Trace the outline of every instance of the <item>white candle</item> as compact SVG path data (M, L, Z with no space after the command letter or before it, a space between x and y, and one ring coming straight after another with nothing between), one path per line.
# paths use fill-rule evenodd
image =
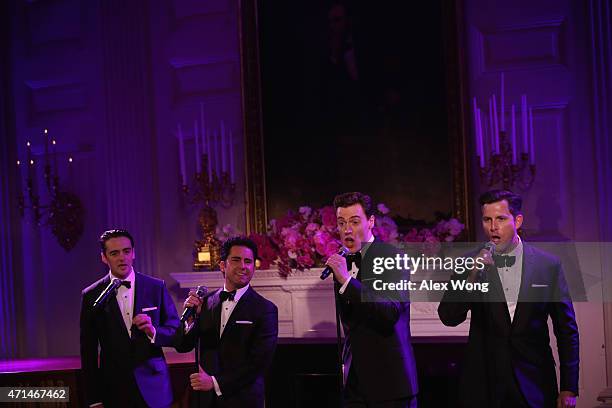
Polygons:
M233 134L231 130L229 132L229 149L230 171L230 179L231 183L235 183L235 178L234 157L234 143Z
M204 118L204 110L203 103L200 103L200 119L201 129L200 127L202 142L201 148L202 152L202 156L203 155L207 154L206 145L205 121Z
M200 161L201 153L199 145L199 139L198 122L196 119L194 122L194 130L195 148L196 170L197 174L201 172L201 163Z
M215 129L214 136L214 147L215 165L214 167L218 178L222 177L221 176L221 162L219 159L220 154L218 153L220 152L219 147L219 135L217 131Z
M497 105L496 96L494 93L492 97L493 101L493 115L494 121L495 143L495 149L497 154L500 154L500 146L499 133L497 109Z
M481 120L481 110L477 108L477 122L478 140L478 144L477 148L479 153L480 163L480 167L483 168L485 167L484 147L483 142L483 132Z
M528 153L528 124L527 119L528 121L527 104L527 97L524 93L521 97L521 108L523 136L523 153Z
M495 153L496 151L495 136L494 126L493 111L493 104L492 99L493 98L489 97L489 129L490 145L490 149L491 153Z
M209 182L212 183L212 164L211 143L211 138L208 130L205 130L205 134L207 134L206 141L206 151L208 168L208 172Z
M516 105L512 104L511 109L511 113L512 135L511 139L512 149L512 164L515 165L517 164L517 153L516 132L515 111L515 106Z
M478 125L479 127L478 120L478 113L477 100L475 96L473 99L473 103L474 125L475 145L476 151L478 156L480 156L479 147L479 132Z
M185 164L184 149L184 143L181 125L179 123L178 126L179 148L180 173L181 171L182 183L183 185L187 185L186 176Z
M530 147L529 145L530 151L529 150L530 163L531 165L535 165L535 160L534 139L533 118L533 112L532 108L529 108L529 117L530 139Z
M483 152L483 156L485 156L484 150L484 146L485 140L487 143L487 152L492 152L490 136L490 131L489 122L486 115L482 116L481 114L481 118L483 122L483 136L482 140Z
M501 75L501 102L500 106L501 110L501 131L505 131L506 130L505 125L505 95L504 72L502 72Z
M221 141L220 146L221 150L222 166L222 170L223 172L227 172L227 164L226 151L226 147L225 128L224 121L221 121Z

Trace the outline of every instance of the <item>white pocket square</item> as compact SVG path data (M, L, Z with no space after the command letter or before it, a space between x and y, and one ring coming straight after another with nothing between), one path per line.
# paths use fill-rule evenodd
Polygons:
M143 307L142 312L146 312L156 310L159 308L155 306L154 307L150 307L144 308Z
M531 287L536 288L541 288L548 287L548 284L532 284Z
M238 320L237 319L236 324L243 324L247 325L249 324L253 324L253 322L252 321L244 320Z

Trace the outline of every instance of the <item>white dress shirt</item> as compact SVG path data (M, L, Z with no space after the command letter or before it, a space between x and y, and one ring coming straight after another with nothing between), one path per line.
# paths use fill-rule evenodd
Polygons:
M130 289L122 285L117 288L116 297L128 335L131 339L132 332L133 320L138 311L134 311L135 278L134 269L132 268L129 275L124 279L121 280L130 282ZM152 344L155 342L156 330L153 326L153 335L148 337ZM115 279L119 279L110 272L109 273L111 281Z
M501 267L497 268L507 304L510 320L513 321L518 299L522 276L523 245L519 236L519 241L516 247L510 252L506 254L497 254L500 255L516 256L515 263L510 267Z
M239 300L244 294L250 285L248 284L242 288L237 289L233 300L228 299L223 302L221 306L220 329L220 337L222 336L223 332L228 321ZM224 285L223 291L228 291Z
M128 335L131 337L132 320L134 316L133 312L134 308L135 273L132 268L127 278L121 280L130 282L131 286L130 288L120 285L116 292L116 297ZM109 275L112 282L115 279L121 279L109 272Z

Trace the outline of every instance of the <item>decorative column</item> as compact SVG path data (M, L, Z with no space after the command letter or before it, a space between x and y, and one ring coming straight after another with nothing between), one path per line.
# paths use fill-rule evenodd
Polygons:
M9 7L8 2L1 2L0 7L0 42L1 58L5 63L1 65L0 72L0 140L4 141L0 145L0 190L0 360L9 360L21 356L21 336L23 332L17 310L23 310L20 301L23 297L20 273L22 269L18 267L19 257L16 248L18 248L20 227L16 196L18 189L16 182L18 178L15 164L16 156L16 149L14 123L12 116L11 96L8 85L10 81L9 46Z
M159 275L156 244L159 233L158 188L156 165L158 159L153 104L153 90L151 76L149 21L149 2L144 0L123 1L119 0L107 0L99 2L103 65L103 85L105 89L105 137L101 142L101 162L107 208L105 228L127 228L134 237L136 252L136 270L154 276Z

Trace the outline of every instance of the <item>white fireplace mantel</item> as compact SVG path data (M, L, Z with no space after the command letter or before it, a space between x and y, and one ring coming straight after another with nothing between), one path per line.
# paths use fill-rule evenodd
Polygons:
M279 337L286 338L334 338L336 334L335 312L333 292L333 282L331 278L321 281L320 276L322 267L309 270L301 271L295 271L287 278L280 277L277 270L257 270L250 284L263 296L276 304L279 314ZM460 337L468 335L469 325L469 320L454 328L443 326L437 315L437 303L431 302L412 302L411 307L411 331L413 337ZM193 288L199 285L206 285L211 291L223 286L223 277L220 271L211 272L176 272L170 274L179 284L180 288Z

